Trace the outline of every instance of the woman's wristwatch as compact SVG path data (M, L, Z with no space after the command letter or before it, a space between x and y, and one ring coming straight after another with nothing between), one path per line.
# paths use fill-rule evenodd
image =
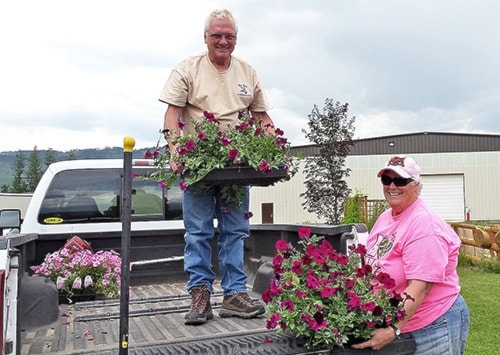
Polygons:
M393 329L395 334L397 338L400 338L401 331L400 330L396 325L392 324L388 325Z

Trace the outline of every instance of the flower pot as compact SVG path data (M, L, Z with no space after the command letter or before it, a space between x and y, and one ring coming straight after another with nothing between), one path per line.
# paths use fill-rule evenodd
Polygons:
M73 295L69 295L69 293L63 290L59 290L59 304L63 304L80 302L87 301L92 301L96 299L96 292L92 287L88 287L83 289L72 289Z
M281 167L273 170L269 173L257 170L252 167L245 165L235 165L219 169L215 169L209 172L200 182L217 185L241 185L264 186L272 185L287 176L287 169Z

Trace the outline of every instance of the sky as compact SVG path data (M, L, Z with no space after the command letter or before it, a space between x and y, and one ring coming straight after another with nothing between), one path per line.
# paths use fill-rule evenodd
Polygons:
M157 100L172 67L187 57L204 51L203 30L206 16L215 8L227 8L233 12L239 27L238 39L234 55L246 60L256 69L273 108L269 112L277 127L281 128L293 146L309 144L302 130L307 128L308 116L316 105L321 111L327 98L349 105L348 115L356 117L354 139L420 132L455 132L500 134L500 1L464 0L256 0L234 1L187 0L183 1L157 0L132 1L98 0L77 1L63 0L20 0L0 2L0 151L55 149L65 151L75 149L121 147L125 136L133 136L137 148L153 147L158 140L166 105Z

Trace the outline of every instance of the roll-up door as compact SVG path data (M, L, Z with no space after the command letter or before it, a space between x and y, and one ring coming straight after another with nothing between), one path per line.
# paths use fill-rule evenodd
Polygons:
M447 221L465 221L465 202L464 179L464 174L450 174L448 175L427 175L421 176L422 185L421 198L436 212L444 219Z

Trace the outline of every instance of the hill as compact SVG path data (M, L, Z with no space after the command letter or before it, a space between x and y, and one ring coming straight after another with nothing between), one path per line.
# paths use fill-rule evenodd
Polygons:
M123 157L123 147L110 147L112 148L94 149L77 149L66 152L52 150L53 155L57 161L72 159L114 159ZM16 155L20 152L23 154L27 162L32 151L28 150L21 150L17 151L0 152L0 186L6 185L10 185L12 180L12 172L16 159ZM153 148L144 148L140 149L135 149L132 156L137 159L139 158L143 158L147 150ZM44 170L46 168L43 163L48 150L37 150Z

